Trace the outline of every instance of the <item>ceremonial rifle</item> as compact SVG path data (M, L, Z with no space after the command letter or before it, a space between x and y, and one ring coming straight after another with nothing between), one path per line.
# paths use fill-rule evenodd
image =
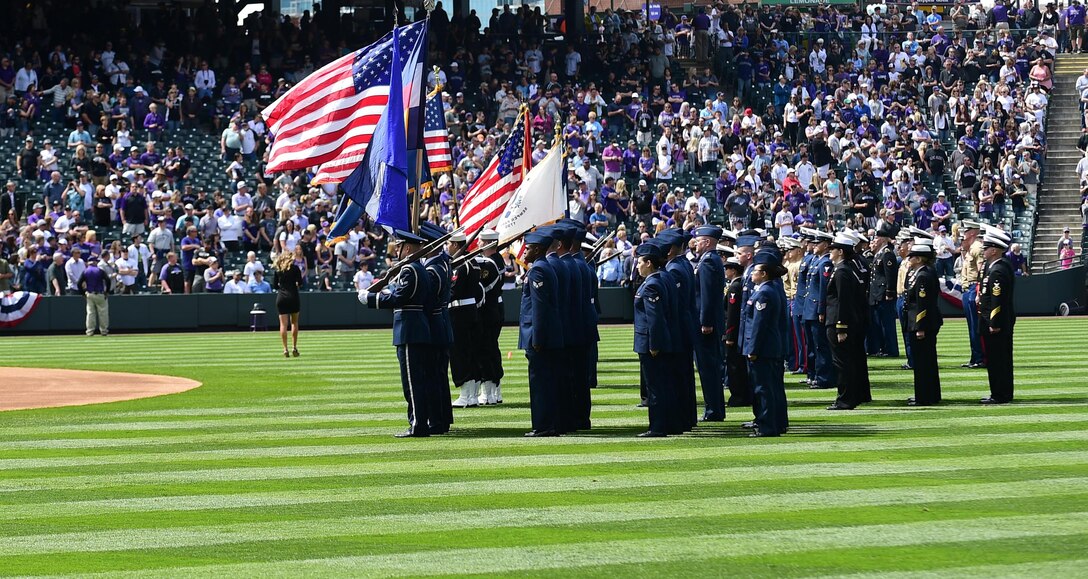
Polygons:
M368 289L372 293L379 291L387 285L403 267L424 257L436 249L441 248L444 243L455 234L462 230L458 229L457 230L447 233L441 237L423 246L419 249L391 266L382 277L376 280Z

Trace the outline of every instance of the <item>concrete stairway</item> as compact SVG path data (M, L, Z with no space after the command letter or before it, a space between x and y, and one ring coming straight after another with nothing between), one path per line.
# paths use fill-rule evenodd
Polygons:
M1057 259L1056 246L1064 228L1069 226L1074 235L1075 243L1079 246L1081 225L1079 180L1075 169L1082 156L1076 145L1081 133L1081 115L1079 107L1079 96L1075 88L1076 79L1088 68L1088 54L1062 54L1057 57L1054 74L1054 89L1051 95L1047 124L1048 149L1046 158L1045 177L1038 196L1038 219L1034 234L1033 247L1031 254L1032 273L1042 273L1045 263Z

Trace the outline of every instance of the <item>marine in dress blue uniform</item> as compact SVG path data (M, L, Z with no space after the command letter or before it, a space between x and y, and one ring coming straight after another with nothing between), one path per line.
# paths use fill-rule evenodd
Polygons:
M824 326L827 289L833 270L829 249L833 236L822 231L808 230L810 235L814 238L813 256L809 265L806 285L806 296L802 314L805 325L806 341L812 349L812 365L809 383L811 389L831 389L835 383L835 368L833 364L831 349Z
M396 347L404 396L407 403L409 428L396 437L425 437L430 435L433 409L428 367L431 362L430 348L432 339L428 313L432 307L432 291L430 277L422 263L415 261L402 268L397 277L387 288L375 293L364 290L358 293L358 300L369 308L393 309L393 343ZM399 251L401 256L405 256L417 250L424 240L411 232L398 230L393 233L400 240Z
M677 367L675 376L678 401L676 406L679 420L685 431L692 430L698 421L694 360L695 342L699 334L696 294L696 278L694 268L685 255L691 237L681 229L671 229L660 233L659 237L664 245L667 261L665 269L675 282L678 299L678 316L679 334L676 338L677 353L675 360Z
M675 400L672 390L669 386L671 372L675 370L675 365L667 353L675 341L670 332L669 313L670 301L675 299L675 287L663 269L665 257L660 245L648 240L636 247L637 268L644 281L636 291L634 299L634 352L639 355L640 366L646 387L650 428L639 437L665 437L673 427L676 414L672 407Z
M786 272L776 251L761 251L756 253L751 275L755 283L752 294L744 304L744 331L742 351L749 361L749 377L753 387L754 405L757 410L754 422L752 437L779 436L788 430L788 419L784 383L784 363L788 345L788 314L784 292L774 283Z
M524 241L526 245L525 260L530 264L522 290L519 319L519 348L524 350L528 363L528 375L532 429L526 436L531 437L543 437L558 436L560 423L558 392L558 382L564 378L559 369L564 364L563 355L564 342L562 322L559 305L559 295L562 291L554 269L544 255L553 242L551 232L539 230L525 234Z
M907 405L933 405L941 402L941 389L936 346L937 336L943 322L938 303L940 292L938 276L933 266L935 254L932 244L919 243L912 246L908 255L909 265L912 269L913 281L904 298L908 334L910 338L915 359L914 370L914 397L908 398Z
M1014 306L1014 291L1015 277L1013 267L1004 255L1011 240L1004 232L995 228L987 230L982 242L986 265L979 291L979 326L987 356L987 372L991 395L981 400L982 404L1004 404L1012 401L1014 395L1013 334L1016 317Z
M698 263L696 269L696 298L698 305L698 322L701 330L695 342L695 355L705 407L703 421L723 421L725 417L725 403L723 374L723 348L722 337L725 329L724 292L724 268L721 259L715 251L716 245L722 234L722 228L715 226L701 226L694 231Z

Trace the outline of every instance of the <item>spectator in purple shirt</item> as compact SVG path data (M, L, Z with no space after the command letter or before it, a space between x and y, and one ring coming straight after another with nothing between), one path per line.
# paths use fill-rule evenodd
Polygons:
M96 329L104 336L108 335L109 319L108 304L105 296L109 293L109 280L106 274L98 267L98 260L95 256L87 259L88 264L77 282L78 291L85 296L86 304L86 336L93 336Z
M159 111L157 104L151 103L149 106L149 112L144 116L143 125L148 132L148 140L155 141L161 140L163 130L165 126L165 119Z

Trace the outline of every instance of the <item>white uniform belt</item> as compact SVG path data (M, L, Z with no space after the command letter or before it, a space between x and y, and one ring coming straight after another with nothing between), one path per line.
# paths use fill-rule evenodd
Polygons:
M406 307L398 308L394 309L394 312L405 311L422 311L423 307L421 306L404 306Z
M465 299L457 300L450 302L449 307L452 308L471 305L476 305L476 298L467 298Z

